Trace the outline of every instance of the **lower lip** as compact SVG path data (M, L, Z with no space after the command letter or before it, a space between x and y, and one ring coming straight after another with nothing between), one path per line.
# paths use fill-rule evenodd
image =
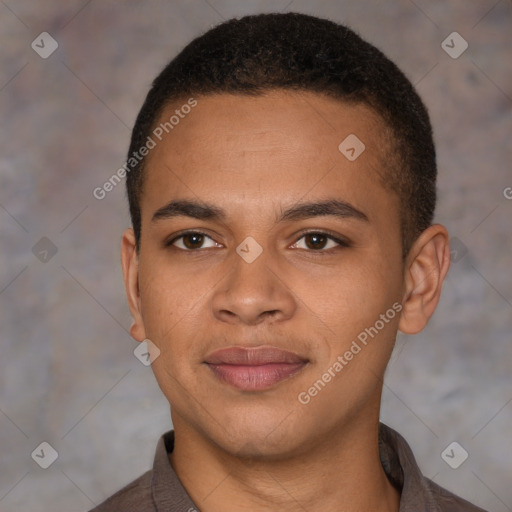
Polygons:
M221 380L239 389L249 391L257 391L266 389L290 377L298 372L304 367L306 363L296 363L292 364L286 363L270 363L268 364L254 366L223 364L208 364L215 375Z

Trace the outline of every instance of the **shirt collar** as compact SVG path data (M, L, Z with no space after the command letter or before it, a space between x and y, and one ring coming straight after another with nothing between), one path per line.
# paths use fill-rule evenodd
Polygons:
M158 442L154 460L151 485L152 495L156 511L159 512L182 512L184 511L197 512L196 506L179 480L170 462L168 454L173 451L174 445L174 431L172 430L161 436Z
M399 512L442 512L436 499L433 495L428 482L422 474L417 464L411 449L405 439L398 432L380 422L379 427L379 452L383 468L388 478L401 492Z

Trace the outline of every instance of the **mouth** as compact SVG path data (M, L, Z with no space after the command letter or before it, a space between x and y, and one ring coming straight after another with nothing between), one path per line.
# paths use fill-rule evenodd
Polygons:
M299 372L307 365L308 361L294 353L269 346L262 346L253 348L231 347L217 351L207 356L205 363L219 380L244 391L259 391L267 389L286 379L291 377Z

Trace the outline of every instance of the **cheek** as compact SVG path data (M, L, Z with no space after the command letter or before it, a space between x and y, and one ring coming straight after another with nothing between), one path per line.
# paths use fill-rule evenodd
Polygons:
M183 360L197 360L196 354L200 354L207 336L209 326L205 325L207 308L206 302L211 294L208 291L210 286L203 277L184 274L182 270L174 268L167 264L155 258L146 262L141 262L140 273L140 288L142 316L147 337L157 345L161 351L160 358L172 374L186 370Z
M298 272L295 276L290 276L293 290L312 315L318 316L330 329L331 333L335 333L345 339L352 336L375 322L393 303L401 298L401 279L400 268L396 263L388 264L384 259L367 254L355 253L346 256L342 263L335 268L320 268L316 271Z
M181 279L165 265L155 259L146 261L141 258L141 263L139 269L139 284L142 315L147 337L156 342L167 338L175 328L179 328L180 319L186 317L186 313L192 308L192 299L189 292Z

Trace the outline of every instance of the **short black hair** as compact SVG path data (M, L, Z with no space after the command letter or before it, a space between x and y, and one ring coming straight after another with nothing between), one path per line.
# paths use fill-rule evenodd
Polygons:
M258 96L275 89L316 92L345 102L367 104L380 116L390 130L392 141L392 156L383 178L384 184L399 196L403 255L405 257L417 236L432 223L436 200L436 158L431 125L426 107L403 72L379 50L347 27L329 20L298 13L269 13L230 19L209 30L189 43L163 70L155 79L135 122L128 154L129 158L145 144L166 106L177 101L204 95L224 93ZM138 250L140 246L141 219L140 202L143 188L145 159L133 160L134 164L127 176L127 191L131 218Z

